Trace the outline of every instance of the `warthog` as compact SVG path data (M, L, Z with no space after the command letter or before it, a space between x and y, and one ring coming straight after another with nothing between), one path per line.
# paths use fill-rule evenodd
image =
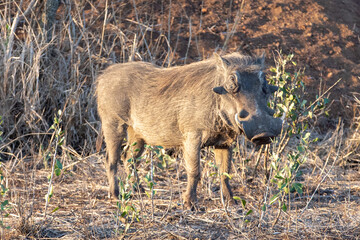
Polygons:
M250 140L256 144L267 144L280 133L282 126L282 120L273 117L274 111L267 106L267 102L270 95L278 89L274 86L268 85L263 74L264 57L251 57L235 53L220 57L217 53L210 59L187 65L168 68L157 67L150 63L140 62L132 62L110 66L97 78L97 103L107 150L107 157L105 163L111 194L115 196L119 194L117 179L117 164L120 160L124 138L130 143L138 143L130 147L140 149L134 157L138 157L143 153L145 143L151 145L160 145L166 148L182 148L188 179L186 192L182 195L186 207L192 207L196 202L196 190L200 175L200 148L207 146L214 146L216 163L220 166L220 173L229 173L231 166L231 146L238 135L243 134ZM224 199L232 201L232 193L226 174L221 174L221 183Z

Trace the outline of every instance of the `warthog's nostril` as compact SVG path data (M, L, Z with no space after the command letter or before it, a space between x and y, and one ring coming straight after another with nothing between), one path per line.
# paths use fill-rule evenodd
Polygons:
M249 114L246 110L241 110L241 111L238 116L241 120L242 119L246 118Z

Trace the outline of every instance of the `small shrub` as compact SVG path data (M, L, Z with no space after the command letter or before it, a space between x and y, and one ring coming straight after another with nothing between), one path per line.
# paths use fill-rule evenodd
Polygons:
M289 64L296 66L296 63L292 60L294 55L282 55L281 52L276 60L276 66L269 70L274 74L268 78L269 82L280 87L270 104L276 111L275 116L282 118L284 122L282 132L275 142L272 143L270 149L271 171L273 172L270 181L276 189L275 194L269 199L269 206L277 202L280 210L277 219L282 211L286 212L290 204L291 193L302 194L303 184L295 180L301 175L300 167L307 161L309 153L309 147L312 142L316 142L318 138L312 139L309 124L312 118L321 114L327 114L326 105L329 101L328 98L316 96L315 101L311 102L304 98L305 86L303 80L303 71L298 71L294 73L287 72L287 68ZM292 142L288 152L284 151L290 142ZM266 211L266 202L261 209Z
M61 161L57 158L58 147L60 147L64 142L65 137L64 136L64 132L62 131L61 124L62 111L60 109L57 114L54 118L54 122L52 126L51 125L50 130L53 130L53 132L49 145L47 157L52 157L52 168L51 173L48 177L49 182L48 187L48 191L46 195L45 196L45 215L46 217L47 208L50 200L53 195L53 184L54 174L59 177L61 173L63 168ZM56 207L52 212L52 213L58 210L60 208Z

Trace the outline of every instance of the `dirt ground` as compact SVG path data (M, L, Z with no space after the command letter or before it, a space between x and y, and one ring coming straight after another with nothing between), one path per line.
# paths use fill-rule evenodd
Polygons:
M10 215L3 219L5 226L10 226L10 230L2 229L1 236L7 239L119 239L124 237L130 239L360 239L360 179L358 146L360 137L347 127L357 125L354 116L359 113L353 97L360 89L360 2L356 0L262 0L256 1L224 0L192 1L185 0L175 1L154 0L116 1L85 0L62 4L57 13L57 28L63 31L57 37L62 40L57 53L76 67L74 75L80 86L68 103L72 110L69 122L64 121L69 139L87 135L86 139L78 142L88 146L72 146L68 149L62 149L61 161L64 171L54 179L53 195L45 215L45 198L50 170L44 166L43 150L32 139L11 145L11 135L0 147L7 146L11 159L2 163L11 209L7 210ZM93 101L93 95L80 95L89 92L94 81L93 76L110 63L127 61L129 56L125 54L123 48L127 43L135 61L141 59L165 66L186 64L208 58L216 51L222 53L237 51L247 54L266 53L267 65L272 67L277 50L287 54L293 53L298 68L305 68L307 96L311 99L322 93L338 80L343 79L330 91L330 117L319 122L320 128L311 129L320 139L318 144L313 146L308 161L301 170L303 174L298 180L304 184L303 194L289 193L290 206L287 212L279 212L279 206L268 204L265 212L261 206L275 193L265 178L268 168L262 156L256 175L254 147L245 145L234 157L232 186L236 195L247 201L245 207L240 204L225 208L221 203L218 177L212 167L213 157L207 153L202 156L202 180L198 189L199 207L195 212L183 209L180 195L185 190L186 176L182 161L170 162L165 168L155 167L155 193L153 202L146 194L135 193L130 203L139 211L139 222L128 219L130 224L126 235L122 234L127 225L119 217L120 212L118 202L107 197L108 186L102 161L105 155L104 151L94 154L86 151L96 138L82 133L98 126L98 119L89 119L78 128L74 116L94 116L94 105L89 104L81 111L76 108L81 102L76 102L76 94L86 101ZM63 24L68 18L71 11L76 26L85 26L81 33L71 32L80 39L80 35L89 42L79 40L79 45L74 50L69 39L71 25ZM53 111L44 108L39 110L45 116L23 119L27 121L42 122L45 118L53 119ZM139 174L143 180L149 172L150 164L148 158L139 166ZM65 88L75 83L70 80L50 94L55 96L57 92L73 92ZM20 22L16 41L21 42L26 34L22 28L27 22ZM340 116L345 123L342 134L334 130ZM14 125L14 129L25 135L27 124ZM57 100L47 99L51 109L59 109ZM17 117L25 113L19 103L14 109ZM79 13L85 18L83 24L74 16ZM82 64L82 58L88 51L92 53ZM18 152L18 148L32 149ZM138 49L130 48L138 43ZM120 45L122 37L126 44Z

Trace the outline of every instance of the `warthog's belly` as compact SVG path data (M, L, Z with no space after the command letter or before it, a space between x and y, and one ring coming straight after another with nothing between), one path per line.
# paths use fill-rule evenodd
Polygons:
M173 147L177 147L181 146L183 141L183 137L181 133L176 126L168 123L160 122L155 123L151 121L149 123L139 122L135 122L132 127L133 127L135 134L136 132L137 138L143 139L147 144L152 145L158 145L169 148Z

